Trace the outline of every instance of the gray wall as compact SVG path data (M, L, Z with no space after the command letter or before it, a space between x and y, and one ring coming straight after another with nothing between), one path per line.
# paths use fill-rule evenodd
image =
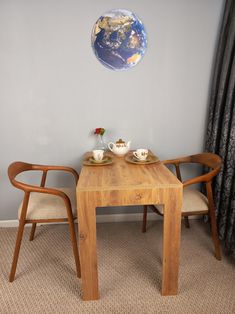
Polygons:
M91 131L96 127L101 126L107 128L106 141L115 140L121 137L126 140L132 140L132 148L149 147L161 158L165 158L199 152L203 149L203 140L213 57L224 0L129 0L125 1L104 0L100 1L58 0L0 0L0 194L0 220L17 218L16 210L21 194L10 186L6 173L8 165L15 160L20 160L37 163L70 165L79 170L82 154L95 146L95 137ZM132 70L121 72L114 72L103 67L94 56L90 43L91 31L94 23L102 13L114 8L126 8L137 14L145 25L148 35L148 48L144 59Z

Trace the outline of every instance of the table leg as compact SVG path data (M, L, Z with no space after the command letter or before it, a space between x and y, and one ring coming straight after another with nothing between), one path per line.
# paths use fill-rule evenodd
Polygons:
M79 250L80 254L81 274L83 293L83 300L95 300L99 299L98 282L97 260L96 239L96 206L92 202L90 197L84 193L78 195L78 215L79 237Z
M179 262L180 239L181 233L181 218L182 196L182 189L171 189L168 193L170 194L166 198L164 209L164 214L163 247L163 262L162 285L162 295L176 295L178 292L178 284Z

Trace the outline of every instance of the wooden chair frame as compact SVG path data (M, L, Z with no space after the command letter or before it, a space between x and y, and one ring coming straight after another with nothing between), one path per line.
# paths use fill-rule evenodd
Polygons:
M199 183L204 183L206 186L206 192L208 200L208 212L203 211L185 212L181 214L184 218L186 227L190 227L189 226L188 216L193 215L197 215L206 214L210 217L212 237L215 248L215 257L219 260L221 260L221 255L220 246L217 229L215 210L215 206L213 198L212 187L212 179L219 173L221 166L222 162L221 158L217 155L212 153L202 153L198 154L179 158L168 160L161 161L166 165L174 165L176 172L177 178L182 182L184 187ZM180 169L180 165L187 163L197 163L212 169L205 174L183 181L182 180ZM145 205L144 208L143 217L142 232L146 232L147 212L148 206L155 212L163 216L153 205Z
M76 185L79 178L78 173L74 169L69 167L59 166L40 165L32 164L21 162L14 162L9 166L8 171L8 175L11 183L15 187L24 191L24 196L21 214L19 221L19 225L17 235L12 265L9 278L10 282L14 281L15 275L19 254L24 228L25 224L32 223L32 227L30 235L30 241L33 241L37 223L65 222L68 222L69 226L70 234L75 262L77 275L80 279L81 275L79 256L76 237L74 224L74 220L71 207L71 203L69 197L62 191L52 188L45 187L46 180L48 171L54 171L52 170L70 172L74 177ZM26 217L30 194L31 192L35 192L55 195L63 199L67 212L68 218L60 219L42 219L32 220L34 219L27 220ZM42 176L40 186L30 185L16 180L16 176L21 173L27 171L42 171Z

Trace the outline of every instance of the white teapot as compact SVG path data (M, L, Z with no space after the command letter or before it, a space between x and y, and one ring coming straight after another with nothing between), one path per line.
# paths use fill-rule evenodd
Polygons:
M119 139L119 140L115 142L117 143L111 143L113 142L108 143L108 147L112 152L118 156L120 156L120 157L125 155L130 149L130 147L131 141L128 141L127 144L121 139Z

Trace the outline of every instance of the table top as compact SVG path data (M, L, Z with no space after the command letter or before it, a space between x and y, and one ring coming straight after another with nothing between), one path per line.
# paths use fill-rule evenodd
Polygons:
M105 153L113 158L113 164L102 166L84 166L82 167L77 187L78 190L83 191L98 191L140 189L149 189L161 187L161 188L168 187L180 187L182 184L173 173L169 170L161 163L142 165L137 164L137 165L126 162L125 157L118 157L111 153ZM88 157L92 153L85 153L84 158ZM130 155L133 152L129 152Z

